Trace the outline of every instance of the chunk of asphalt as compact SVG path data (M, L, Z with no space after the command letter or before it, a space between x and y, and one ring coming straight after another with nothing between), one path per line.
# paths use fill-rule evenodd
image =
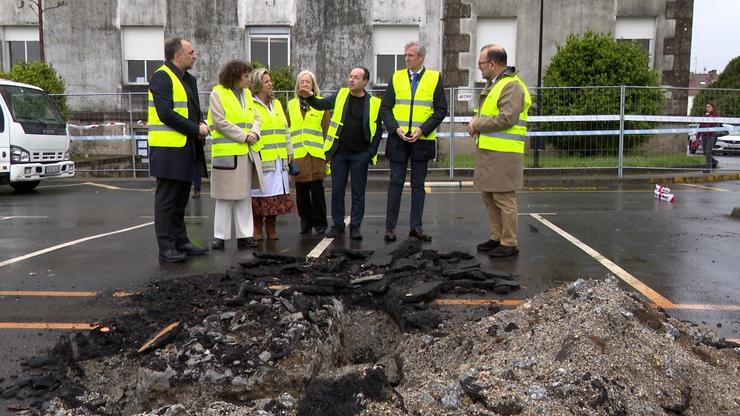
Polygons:
M260 259L255 257L252 257L247 259L239 261L239 263L242 267L247 268L252 268L257 267L264 263L264 261Z
M431 300L437 296L444 282L440 281L431 281L420 283L412 287L405 292L402 300L407 303L413 303Z
M734 207L730 215L733 218L740 219L740 206L736 206L738 207Z
M264 252L254 252L253 256L260 259L273 261L279 263L293 263L305 260L295 256L291 256L272 253Z
M381 267L390 265L393 260L393 251L397 248L399 243L394 243L392 244L386 245L374 251L372 255L365 261L363 265L367 267Z
M391 267L392 272L396 273L406 271L414 270L418 270L422 268L424 261L408 259L406 258L402 258L395 260L392 264L392 269Z
M516 280L513 274L511 273L493 270L480 270L480 271L485 277L490 279L492 278L508 280Z
M384 275L382 274L371 274L373 275L365 276L361 276L350 280L350 284L355 285L361 284L369 282L376 281L383 279Z
M272 294L267 288L259 286L254 284L249 281L244 281L241 285L236 298L241 298L243 299L252 294L261 295L266 295L268 296Z

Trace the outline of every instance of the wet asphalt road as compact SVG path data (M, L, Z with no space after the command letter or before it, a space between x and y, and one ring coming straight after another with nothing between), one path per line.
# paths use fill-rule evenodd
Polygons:
M491 260L486 255L478 255L485 268L516 273L525 288L506 297L521 300L559 284L582 278L604 279L613 274L591 256L529 214L537 214L607 258L674 304L700 306L669 310L670 315L707 325L726 338L740 339L740 220L728 217L733 207L740 205L740 181L673 186L677 201L673 204L655 200L651 184L637 185L530 189L519 194L519 243L521 252L519 257ZM159 265L153 227L153 182L148 180L90 180L99 186L83 183L86 179L43 184L34 193L23 195L13 193L10 187L0 187L0 291L104 292L94 297L0 295L0 323L91 322L122 312L113 305L112 291L136 291L155 281L184 275L223 271L251 252L237 250L233 241L229 241L225 250L190 258L185 264ZM427 194L424 229L435 238L427 247L441 251L462 250L474 253L476 245L488 238L485 210L479 194L468 188L434 188ZM18 358L50 345L64 330L0 328L0 379L18 371ZM385 189L368 190L363 241L336 240L332 244L359 249L374 249L384 245ZM262 243L262 250L305 256L322 238L298 236L298 219L296 215L279 219L280 240ZM190 202L187 213L188 232L193 243L206 245L212 237L213 202L208 196ZM22 259L25 255L88 237L124 230L135 226L141 227L92 239ZM409 192L405 191L398 231L402 236L408 223Z

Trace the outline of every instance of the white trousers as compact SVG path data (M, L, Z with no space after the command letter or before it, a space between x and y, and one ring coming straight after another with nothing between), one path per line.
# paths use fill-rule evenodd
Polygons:
M227 240L231 238L232 220L232 215L234 219L235 232L236 238L240 238L253 237L254 229L251 198L247 198L242 200L226 200L216 199L215 205L214 224L214 237L218 239Z

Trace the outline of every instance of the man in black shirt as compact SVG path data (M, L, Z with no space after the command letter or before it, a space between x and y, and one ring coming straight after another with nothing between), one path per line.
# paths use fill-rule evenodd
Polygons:
M364 89L369 81L369 71L363 67L356 67L351 70L348 81L348 87L340 89L335 95L323 99L314 97L312 91L305 89L298 90L300 96L306 98L309 105L320 110L334 109L325 144L326 161L331 163L332 193L332 215L333 225L326 237L333 238L343 235L345 227L344 220L345 210L344 197L348 179L351 175L352 204L351 208L350 237L355 240L362 240L360 229L364 215L365 193L369 163L375 159L382 133L381 122L379 115L380 99L369 94Z

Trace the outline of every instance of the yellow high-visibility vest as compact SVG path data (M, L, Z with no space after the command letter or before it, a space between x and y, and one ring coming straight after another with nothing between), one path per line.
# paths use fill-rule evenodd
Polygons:
M179 132L164 124L160 119L155 107L152 91L148 90L148 143L150 147L184 147L187 141L187 136ZM173 111L187 119L188 117L188 99L186 91L181 81L168 66L162 64L155 72L163 71L170 77L172 85L172 99L174 106Z
M433 103L435 90L440 79L440 73L436 71L425 69L424 74L419 80L414 96L412 97L411 85L408 69L403 69L395 72L392 78L392 83L395 94L395 103L393 109L393 114L401 129L412 132L432 116L434 112ZM434 140L436 136L436 129L427 136L421 136L420 139L425 140Z
M531 105L531 98L528 89L521 79L517 75L504 77L496 82L487 96L480 110L480 117L487 117L496 116L499 114L498 101L505 86L512 82L517 82L521 87L524 93L524 105L518 119L517 123L508 129L487 133L480 133L476 140L479 148L487 150L512 153L524 154L526 129L528 111Z
M275 161L278 157L286 160L288 156L286 138L288 133L287 128L287 122L281 102L276 99L272 99L272 113L265 108L266 107L254 99L254 105L260 117L261 129L260 140L261 144L260 157L263 162Z
M324 137L322 125L322 121L324 116L324 111L314 109L310 107L306 113L304 118L301 113L299 99L293 98L287 103L290 122L289 130L294 151L294 158L299 159L309 154L314 157L325 160L324 145Z
M213 91L219 96L224 112L226 120L241 128L248 135L254 123L254 105L250 91L244 88L243 92L244 108L234 92L234 91L219 84L213 87ZM211 152L213 157L243 155L247 154L249 150L249 144L236 142L228 138L222 133L216 129L211 130L212 142ZM207 120L209 126L213 126L213 121L211 112L209 108Z
M336 97L333 113L329 126L324 146L325 153L330 150L334 141L339 137L338 133L339 127L343 125L343 113L346 101L349 95L349 89L345 87L339 90ZM370 113L369 117L370 139L371 141L377 130L377 122L379 114L381 99L374 96L370 96ZM377 163L377 153L372 160L373 165Z

